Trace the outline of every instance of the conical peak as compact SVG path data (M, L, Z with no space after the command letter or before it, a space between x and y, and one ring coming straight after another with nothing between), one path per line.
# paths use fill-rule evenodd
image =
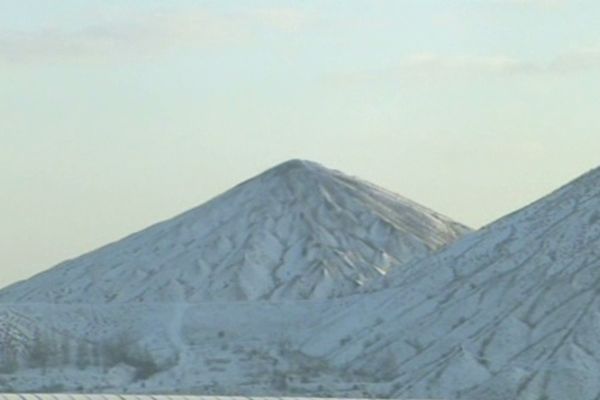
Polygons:
M267 171L274 174L288 174L292 172L311 173L321 173L329 170L321 165L315 162L306 160L298 159L291 159L275 166Z
M270 188L296 186L296 184L302 184L303 189L312 185L307 182L323 182L328 178L341 174L340 172L329 169L315 162L301 159L291 159L273 166L237 185L229 191L218 197L217 199L223 196L236 196L239 191L243 193L248 190L253 192L258 191L258 198L264 198L263 194Z
M53 302L168 301L175 299L190 301L261 299L310 299L342 296L357 292L357 278L362 284L388 270L423 256L462 235L464 229L456 224L343 174L310 161L293 159L278 165L214 198L209 202L61 266L27 282L0 292L0 303L18 298L30 301ZM326 280L315 272L321 270L331 274ZM106 281L97 279L98 275L107 276Z
M312 161L301 159L291 159L286 161L285 161L275 166L274 168L306 168L311 166L312 165L318 165L317 163Z
M344 174L325 167L315 162L298 159L292 159L272 167L256 177L258 181L265 184L277 186L282 185L290 187L290 185L301 191L312 191L316 186L314 185L330 184Z

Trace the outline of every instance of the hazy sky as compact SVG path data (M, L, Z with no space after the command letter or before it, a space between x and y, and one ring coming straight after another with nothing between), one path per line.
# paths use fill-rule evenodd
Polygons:
M305 158L365 178L476 228L534 200L600 163L600 1L564 0L389 0L297 1L7 0L0 2L0 244L0 286L25 277L201 203L246 178L289 158Z

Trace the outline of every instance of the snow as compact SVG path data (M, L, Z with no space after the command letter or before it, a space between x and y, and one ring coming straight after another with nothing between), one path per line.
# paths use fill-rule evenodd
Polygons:
M535 203L432 253L400 262L404 250L427 249L457 228L432 212L349 177L302 162L294 162L245 183L205 206L109 247L117 259L95 253L48 273L57 278L43 276L0 292L0 339L18 351L20 367L15 373L0 373L0 391L32 392L60 384L55 390L72 392L206 394L258 396L268 395L406 398L590 400L600 398L600 339L597 333L600 326L600 169L593 171ZM75 301L82 295L77 278L62 288L58 283L79 267L125 263L134 269L135 258L120 260L122 248L136 248L146 262L154 259L143 249L155 247L154 237L161 237L164 249L191 239L186 232L200 232L215 252L198 254L179 276L184 295L172 296L171 275L156 272L130 276L144 290L122 287L117 291L101 284L106 277L98 273L98 288L90 286L93 301ZM219 269L237 260L269 266L272 272L253 283L254 273L232 281L231 292L222 287L232 275ZM45 367L24 367L38 332L46 332L49 356ZM252 235L231 235L224 241L209 233L251 225ZM202 274L211 284L199 284L198 289L185 287L203 267L216 269ZM214 211L244 193L236 205L233 215ZM86 354L74 350L87 342L92 359L77 369ZM159 262L139 269L152 271L169 256L159 250L155 255ZM288 200L257 208L254 198ZM69 363L59 350L66 337L71 349ZM118 338L118 355L104 350ZM172 257L186 266L186 255L178 253ZM385 275L365 260L377 260ZM166 240L177 231L181 240ZM332 217L326 210L345 210ZM210 290L223 290L227 295L219 296ZM359 290L355 280L365 279ZM257 182L261 190L251 195ZM280 283L267 286L265 279ZM273 287L269 295L258 295ZM195 225L201 214L204 223ZM117 294L109 301L103 296Z
M343 350L333 357L349 368L358 368L366 359L375 364L392 354L397 355L397 365L391 396L446 397L460 399L531 399L594 399L600 397L600 384L597 378L600 365L599 340L596 333L599 325L600 241L600 169L596 169L535 203L498 221L431 256L391 273L385 283L393 288L357 299L345 312L343 331L336 326L320 331L319 336L333 338L342 334L362 342L379 340L380 346L371 346L351 357ZM332 349L309 342L303 350L315 357L330 356ZM360 310L366 308L385 321L377 326L364 321ZM411 343L416 350L412 353L406 351L406 343ZM352 349L352 340L346 344Z
M4 394L0 393L0 400L290 400L299 399L296 397L254 397L236 396L194 396L138 395L126 395L122 394L116 395L88 394L62 394L58 393L54 394L35 393L27 394ZM362 399L343 398L335 399L329 398L307 397L302 397L301 400L360 400Z
M465 227L408 200L367 183L308 161L293 160L275 167L219 196L208 203L103 248L62 264L31 279L0 291L0 302L100 303L121 302L180 302L259 300L283 300L339 297L355 293L367 282L390 270L422 257L452 242L470 230Z

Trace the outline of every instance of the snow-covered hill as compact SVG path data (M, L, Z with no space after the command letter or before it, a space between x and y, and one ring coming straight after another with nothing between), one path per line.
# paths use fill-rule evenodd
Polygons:
M199 207L93 252L62 264L28 280L0 291L0 302L88 303L93 304L116 302L183 302L226 301L269 299L280 300L331 298L357 292L367 283L406 263L422 257L454 241L469 229L415 203L365 182L325 168L313 162L291 160L239 185L222 195Z
M11 346L0 346L0 360L9 360L0 366L0 390L34 391L39 390L105 392L227 394L234 395L371 396L403 398L585 400L600 399L600 335L600 169L596 169L533 204L467 236L435 254L394 269L385 279L367 284L374 290L340 297L271 301L135 302L99 302L95 304L0 304L0 339Z
M395 397L425 397L463 399L567 399L590 400L600 398L600 220L600 169L596 169L539 201L488 226L427 259L395 272L390 278L393 288L357 300L355 304L345 308L332 324L324 323L317 336L301 348L307 354L356 371L377 369L385 363L394 366L389 376L390 390L387 395ZM378 322L367 322L359 315L367 309ZM331 347L331 343L344 338L345 346Z

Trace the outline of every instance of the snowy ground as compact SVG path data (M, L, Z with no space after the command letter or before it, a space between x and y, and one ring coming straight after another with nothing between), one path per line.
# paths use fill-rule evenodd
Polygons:
M112 395L90 394L4 394L0 393L0 400L362 400L355 398L340 398L336 399L330 398L302 397L252 397L240 396L236 397L220 396L203 396L151 395ZM377 399L369 399L372 400L379 400Z
M142 302L91 304L0 304L0 338L18 352L0 375L0 391L30 391L215 394L407 398L586 400L600 399L600 337L600 181L600 168L586 175L545 198L466 237L427 258L417 259L368 284L365 292L337 298L208 302ZM30 365L32 352L42 364Z

